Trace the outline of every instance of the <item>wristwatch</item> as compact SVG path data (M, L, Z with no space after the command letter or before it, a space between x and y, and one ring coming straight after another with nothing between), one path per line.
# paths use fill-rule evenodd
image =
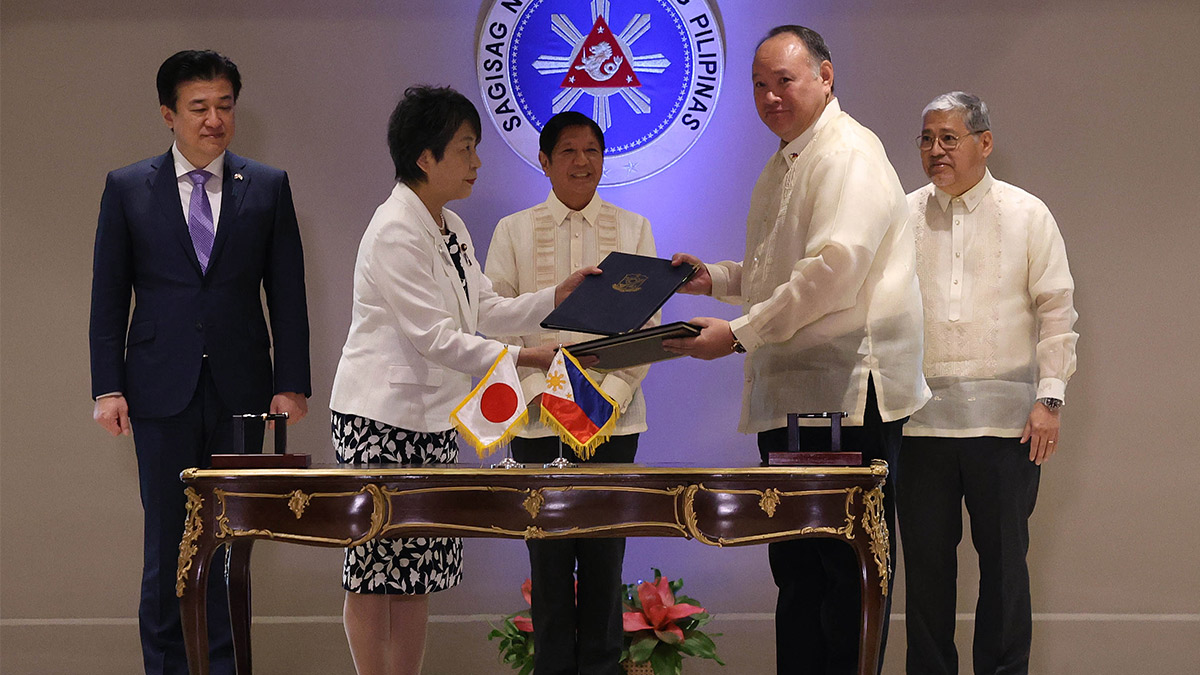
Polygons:
M1056 411L1065 404L1061 399L1050 397L1044 397L1036 399L1051 411Z

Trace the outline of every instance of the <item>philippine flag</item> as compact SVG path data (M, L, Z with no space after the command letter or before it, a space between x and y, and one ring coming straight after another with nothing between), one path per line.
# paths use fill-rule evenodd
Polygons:
M575 450L580 459L588 459L593 455L595 448L609 438L619 414L619 409L615 402L593 382L575 358L561 348L557 353L547 373L546 386L541 399L541 421L556 431L560 438Z
M484 377L471 393L451 412L450 421L476 449L480 458L493 454L497 446L509 440L526 422L528 415L524 398L515 365L506 347Z

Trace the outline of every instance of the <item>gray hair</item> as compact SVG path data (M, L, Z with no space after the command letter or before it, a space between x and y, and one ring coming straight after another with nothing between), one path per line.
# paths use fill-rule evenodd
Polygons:
M956 111L960 113L969 132L975 133L990 130L990 119L987 105L977 96L961 91L953 91L934 98L922 111L922 118L930 111Z

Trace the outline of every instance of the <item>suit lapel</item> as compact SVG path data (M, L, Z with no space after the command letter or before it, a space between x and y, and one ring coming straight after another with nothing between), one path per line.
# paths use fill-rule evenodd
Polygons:
M209 266L209 271L217 264L225 244L237 226L237 216L240 212L241 203L250 184L250 174L245 171L246 161L242 158L226 151L223 177L221 210Z
M470 304L459 277L457 269L454 264L443 237L440 232L440 227L432 230L430 234L433 238L444 270L455 294L461 324L466 332L473 333L476 327L475 316L470 310Z
M471 309L471 305L459 279L458 273L441 234L441 229L414 191L399 181L393 189L393 196L406 205L414 213L433 242L444 272L449 280L455 295L461 325L466 333L474 333L477 326L477 316ZM454 230L460 241L464 241L463 232Z
M177 240L183 248L184 255L189 261L198 275L202 274L200 266L188 228L186 217L183 211L175 168L173 154L169 151L157 159L148 178L149 188L162 213L166 227L173 231Z

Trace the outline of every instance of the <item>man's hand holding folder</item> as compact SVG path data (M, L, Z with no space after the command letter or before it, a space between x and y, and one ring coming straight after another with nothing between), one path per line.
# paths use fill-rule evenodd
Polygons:
M605 278L592 277L582 281L573 295L546 318L541 325L549 329L596 333L607 337L578 344L568 350L583 363L583 359L598 358L595 368L602 371L617 370L671 358L675 355L662 349L662 339L684 335L697 335L701 328L680 322L648 328L643 327L676 290L687 283L696 269L673 261L645 256L613 252L600 263Z
M663 340L662 345L665 350L673 354L707 360L723 357L736 352L738 343L727 320L710 317L695 317L688 322L701 328L701 333L694 337L676 338ZM680 287L679 292L687 294L712 295L712 279L706 265L696 257L686 253L676 253L670 262L674 266L689 265L695 270L687 283Z

